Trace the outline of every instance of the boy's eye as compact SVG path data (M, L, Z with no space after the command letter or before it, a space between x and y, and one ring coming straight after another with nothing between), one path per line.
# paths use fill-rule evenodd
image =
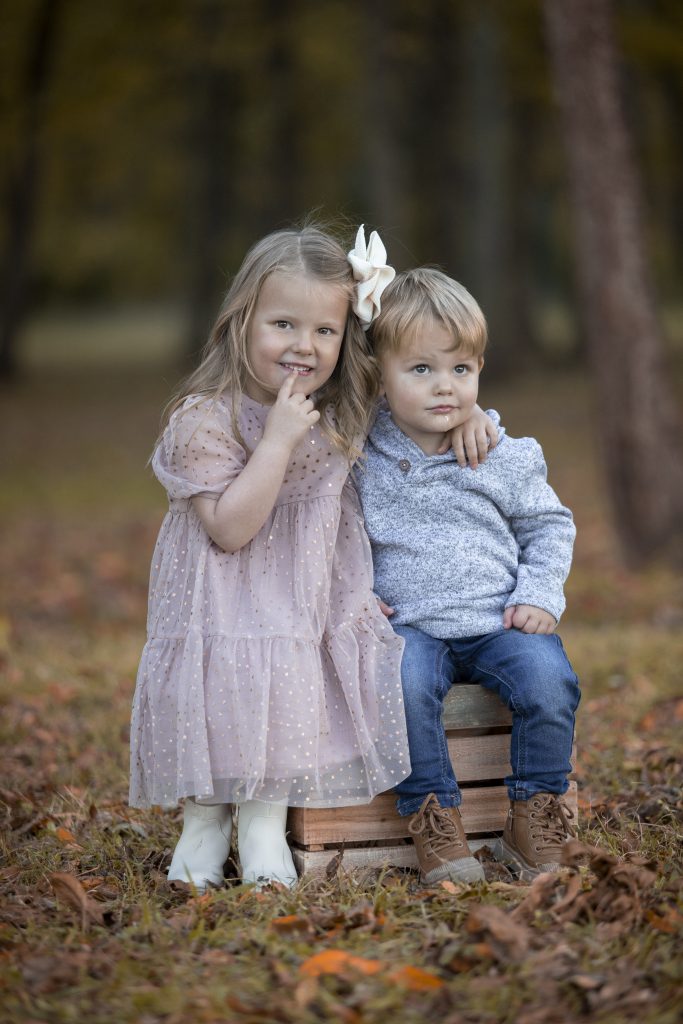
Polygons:
M418 375L426 375L429 371L429 367L425 364L419 364L413 368L414 373Z
M457 375L462 375L467 374L468 368L465 364L459 364L454 367L454 373Z

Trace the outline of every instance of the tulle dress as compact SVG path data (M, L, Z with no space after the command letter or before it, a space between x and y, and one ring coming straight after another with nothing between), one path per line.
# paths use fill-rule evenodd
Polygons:
M206 803L260 800L315 807L363 803L407 777L410 768L400 677L402 640L394 634L373 597L370 549L346 462L316 425L292 455L275 507L260 532L240 550L228 554L211 541L189 500L196 494L218 498L245 466L248 454L232 434L230 403L193 397L174 414L153 457L153 470L169 494L169 510L161 527L152 562L147 637L139 669L132 714L130 804L171 806L188 794ZM269 408L243 396L239 414L240 431L251 451L261 437Z

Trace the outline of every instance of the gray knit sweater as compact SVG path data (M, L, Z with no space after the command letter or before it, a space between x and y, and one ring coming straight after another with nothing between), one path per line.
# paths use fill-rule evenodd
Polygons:
M485 634L501 628L503 612L506 606L524 604L543 608L559 620L565 606L563 588L570 566L575 529L570 511L562 505L546 481L546 467L540 445L532 438L511 439L499 426L500 441L477 470L459 467L452 452L429 457L394 424L387 409L380 412L366 444L367 459L360 462L354 473L373 553L376 594L395 608L392 625L412 625L437 638L458 638ZM489 416L499 425L499 414L489 409Z

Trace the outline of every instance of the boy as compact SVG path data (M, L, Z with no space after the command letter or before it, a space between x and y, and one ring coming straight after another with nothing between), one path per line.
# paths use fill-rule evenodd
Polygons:
M483 880L483 869L469 851L458 808L462 798L448 754L441 716L444 698L453 682L475 681L497 693L512 712L511 773L506 779L511 810L495 856L515 866L523 879L560 868L560 847L570 833L569 811L559 798L566 791L579 687L554 628L564 608L563 585L569 570L575 530L571 515L546 482L546 468L540 446L531 438L512 439L499 427L501 440L478 470L459 467L452 452L437 454L445 434L469 418L475 406L487 335L485 319L477 303L463 287L437 270L422 268L400 274L382 295L382 311L372 326L372 341L381 369L387 407L380 412L366 444L367 460L355 474L373 554L376 594L393 609L392 626L405 640L402 674L412 774L396 787L398 813L413 816L410 825L424 882Z

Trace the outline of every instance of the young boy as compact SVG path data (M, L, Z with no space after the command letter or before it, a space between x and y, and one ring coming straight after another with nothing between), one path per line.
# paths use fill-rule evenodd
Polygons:
M478 305L464 288L439 271L425 268L399 274L382 296L382 311L372 326L372 343L381 368L387 408L380 412L366 444L367 460L355 474L373 554L376 594L394 609L392 625L405 640L402 673L412 772L396 789L398 813L413 816L410 823L423 878L428 884L447 877L459 881L483 880L483 870L468 848L458 808L461 795L448 754L441 718L444 698L453 682L477 682L497 693L512 712L511 773L506 779L511 809L495 856L515 866L524 880L560 867L560 847L571 832L568 810L560 798L566 792L579 687L555 629L564 607L563 585L569 570L575 530L571 515L546 482L546 469L540 445L531 438L512 439L500 428L499 444L477 470L459 467L452 452L437 454L445 434L469 418L475 406L487 335L485 319Z

